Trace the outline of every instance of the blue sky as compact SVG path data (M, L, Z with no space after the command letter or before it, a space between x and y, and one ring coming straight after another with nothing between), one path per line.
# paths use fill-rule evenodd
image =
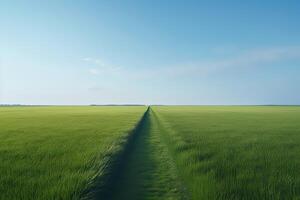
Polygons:
M224 1L168 1L164 0L144 1L94 1L90 0L66 1L59 0L47 1L25 1L3 0L0 5L0 103L39 104L100 104L123 103L164 104L300 104L300 1L295 0L279 1Z

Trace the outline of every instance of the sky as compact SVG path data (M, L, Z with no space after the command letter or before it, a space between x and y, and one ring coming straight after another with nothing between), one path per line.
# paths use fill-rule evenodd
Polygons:
M228 0L209 1L195 0L178 1L156 0L149 1L143 0L112 0L108 1L94 0L47 0L43 1L33 0L0 0L0 104L32 104L75 105L98 104L182 104L200 105L300 104L300 0L254 0L250 1Z

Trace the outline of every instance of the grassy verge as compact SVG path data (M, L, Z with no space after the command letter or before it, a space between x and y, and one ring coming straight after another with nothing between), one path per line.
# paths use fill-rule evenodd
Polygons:
M96 179L93 183L93 186L88 188L89 189L85 192L84 199L111 199L114 193L114 189L117 183L118 183L118 179L123 171L123 169L126 164L127 160L131 153L134 147L139 134L143 128L146 122L147 118L148 120L149 106L146 111L141 118L135 127L131 132L124 145L122 145L122 149L114 154L115 155L110 156L110 161L104 174Z

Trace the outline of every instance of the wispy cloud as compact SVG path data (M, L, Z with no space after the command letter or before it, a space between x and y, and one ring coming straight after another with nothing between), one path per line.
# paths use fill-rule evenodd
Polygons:
M88 70L89 72L90 73L94 75L110 73L116 72L120 70L121 68L108 63L100 59L98 59L87 57L82 59L83 61L88 63L89 65L94 66Z
M196 61L178 64L173 66L163 67L158 70L154 73L166 74L174 76L181 76L187 74L187 75L192 74L205 74L222 70L235 68L248 67L259 67L265 64L270 64L282 61L296 60L300 60L300 46L293 47L283 47L269 48L240 51L243 52L234 56L221 59L217 60L205 61Z
M221 63L216 63L217 65L219 64L222 66L245 66L261 64L266 63L292 59L296 58L299 59L300 57L300 47L274 47L276 48L257 49L253 50L249 50L245 52L242 54L230 59L219 62Z
M99 70L94 68L92 68L88 70L89 72L90 73L94 75L98 75L99 74Z
M261 67L267 64L271 64L283 61L295 60L300 61L300 46L291 47L287 46L285 47L259 48L255 49L241 50L234 51L235 53L225 57L213 60L199 61L192 61L180 63L174 65L157 67L141 68L120 68L106 63L99 59L85 58L83 60L93 66L89 69L89 73L96 75L100 75L102 74L120 78L125 77L128 79L139 79L137 80L164 78L198 76L221 72L225 70L232 70L242 68L254 68Z

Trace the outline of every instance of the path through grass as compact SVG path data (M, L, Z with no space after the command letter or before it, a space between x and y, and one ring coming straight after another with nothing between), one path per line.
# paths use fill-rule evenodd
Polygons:
M113 195L112 199L119 200L119 199L126 200L135 200L151 199L155 200L178 199L182 199L182 189L179 181L177 175L176 167L161 136L161 128L154 117L152 111L150 111L140 129L136 139L128 156L125 164L115 186L112 191Z
M146 107L32 107L0 108L0 199L10 200L21 199L79 199L84 196L92 199L119 200L143 200L147 199L160 200L170 199L174 200L185 199L268 199L272 200L287 199L300 199L300 107L294 106L188 106L154 106L144 116L137 127ZM121 162L112 162L116 154ZM81 195L90 190L90 195Z

